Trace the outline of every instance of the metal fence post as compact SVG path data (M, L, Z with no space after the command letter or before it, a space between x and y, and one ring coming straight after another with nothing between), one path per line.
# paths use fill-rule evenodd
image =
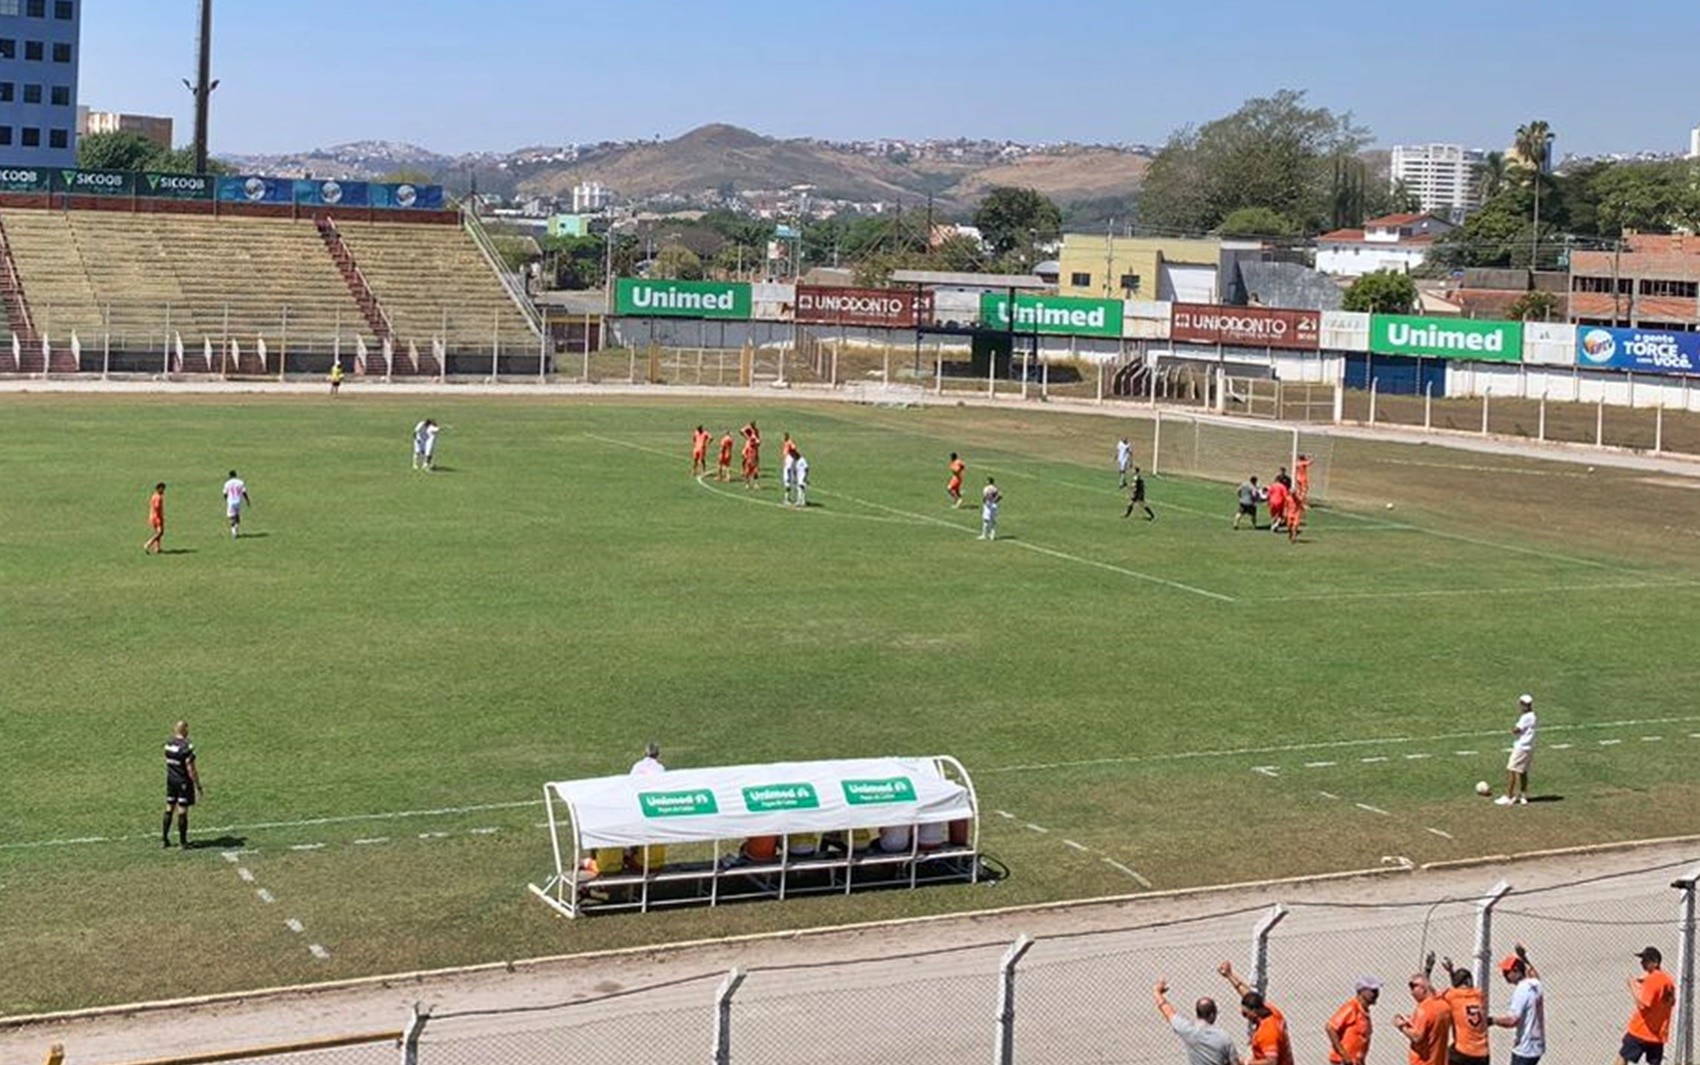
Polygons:
M1696 867L1685 878L1674 881L1671 886L1682 892L1680 907L1677 970L1678 993L1670 1039L1675 1045L1675 1065L1695 1065L1694 1040L1696 997L1695 991L1696 957L1696 906L1697 884L1700 880L1700 867Z
M998 1035L995 1053L995 1065L1012 1065L1015 1060L1015 978L1017 965L1035 943L1030 936L1023 934L1005 952L999 966L999 995L996 1019Z
M1249 984L1260 994L1266 994L1268 981L1268 943L1271 932L1284 918L1289 912L1277 902L1270 910L1254 927L1254 937Z
M431 1012L415 1003L413 1007L412 1014L404 1031L401 1043L401 1065L419 1065L420 1059L419 1046L422 1035Z
M1493 985L1491 978L1493 957L1492 936L1492 911L1497 904L1512 888L1506 880L1500 880L1477 901L1477 908L1474 953L1474 977L1477 988L1481 991L1484 1011L1488 1007Z
M732 999L748 974L734 967L718 987L715 999L716 1020L711 1059L714 1065L731 1065L731 1015Z
M54 1043L49 1049L46 1059L46 1065L63 1065L65 1058L65 1050L63 1044Z

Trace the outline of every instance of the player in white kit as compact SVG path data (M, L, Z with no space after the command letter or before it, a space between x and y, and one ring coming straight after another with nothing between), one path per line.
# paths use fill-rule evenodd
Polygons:
M997 487L993 478L989 477L982 494L982 531L979 538L985 540L995 540L999 506L1001 502L1001 492Z
M236 470L231 470L223 487L223 492L231 535L233 539L239 537L241 513L243 507L251 504L245 484L239 477Z
M795 506L801 508L807 508L806 495L808 485L807 481L809 465L807 460L800 452L795 458L791 472L793 484L793 501Z
M1126 437L1121 437L1116 446L1116 462L1120 479L1120 487L1125 489L1129 486L1128 475L1131 463L1132 448Z

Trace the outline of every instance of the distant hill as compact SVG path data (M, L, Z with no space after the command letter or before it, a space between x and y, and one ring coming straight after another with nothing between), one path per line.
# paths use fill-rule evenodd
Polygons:
M869 142L842 144L810 139L774 139L730 125L716 124L698 128L672 140L611 143L565 148L531 147L508 152L448 157L414 145L380 141L365 141L303 152L226 158L240 171L369 180L398 172L422 173L459 191L475 173L481 190L503 194L567 197L575 183L598 180L623 201L777 192L810 185L818 198L862 202L916 202L932 194L940 211L967 211L995 184L1029 185L1062 204L1132 195L1149 164L1149 157L1136 149L1070 145L1035 147L983 141Z

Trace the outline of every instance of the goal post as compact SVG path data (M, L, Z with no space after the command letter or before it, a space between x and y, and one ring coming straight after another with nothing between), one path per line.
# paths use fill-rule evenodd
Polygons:
M1158 411L1154 429L1152 473L1236 484L1254 475L1267 484L1283 466L1291 473L1302 453L1311 459L1311 498L1326 499L1333 439L1325 434L1305 432L1295 427L1192 413Z

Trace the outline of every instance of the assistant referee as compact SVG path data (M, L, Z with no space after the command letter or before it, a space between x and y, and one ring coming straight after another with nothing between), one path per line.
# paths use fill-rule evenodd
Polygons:
M171 845L170 830L174 815L177 822L179 842L182 847L188 848L188 812L202 790L197 768L194 748L189 739L189 724L185 721L178 721L171 737L164 746L166 773L166 805L162 827L162 846L168 849Z

